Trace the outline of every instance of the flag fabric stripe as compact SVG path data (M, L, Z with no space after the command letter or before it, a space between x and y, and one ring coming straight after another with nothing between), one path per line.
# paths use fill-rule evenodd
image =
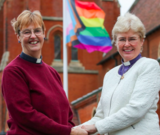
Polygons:
M109 37L109 34L105 31L107 30L97 27L92 28L94 27L86 27L86 29L85 30L80 32L80 35L95 36L96 37Z
M70 17L72 21L73 27L75 27L76 23L72 10L71 6L68 0L67 1L67 6L68 8L67 9L69 10ZM67 16L68 18L69 16L69 15Z
M74 17L75 23L74 28L75 34L77 31L77 33L85 29L85 26L84 25L78 16L77 12L74 11L76 11L75 7L75 3L74 0L68 0L70 5L73 9L72 8L72 13L71 13Z
M75 33L73 29L74 25L73 27L73 23L76 23L74 17L73 18L73 13L71 12L72 10L71 6L69 4L68 0L66 2L66 10L67 8L66 13L66 18L67 16L66 25L67 25L66 32L66 43L67 43L71 42L71 38L74 34L75 36Z
M78 20L74 14L76 14L72 11L73 9L71 7L70 0L69 1L67 0L67 11L68 9L67 16L67 26L69 26L65 29L67 29L66 32L66 42L69 46L72 45L67 43L74 41L72 40L75 40L75 36L76 34L75 33L76 29L81 28L81 25ZM77 37L76 38L77 40Z
M76 18L78 18L75 20L79 21L76 23L80 23L82 29L85 29L85 26L81 20L76 9L76 7L75 3L77 3L77 0L69 0L71 5L72 6L75 17ZM78 2L79 2L79 1L78 0Z
M102 27L103 29L104 25L103 26L104 19L98 18L93 18L89 19L91 18L88 19L83 17L80 17L80 18L85 26L88 27Z
M105 13L101 10L93 10L95 9L89 10L78 7L76 7L77 13L78 11L79 16L82 16L86 18L96 18L98 16L100 18L104 18L105 17Z
M67 35L69 35L69 33L72 29L73 31L73 27L72 23L70 23L67 28L66 33L67 31Z
M67 42L70 42L71 41L71 37L75 35L74 31L72 30L70 30L68 35L67 36Z
M76 40L72 42L72 45L74 45L74 47L82 49L86 49L88 52L92 52L97 50L98 51L107 52L111 50L112 48L112 46L104 46L102 47L100 46L101 47L97 46L99 47L91 45L86 45L81 43L77 40Z
M98 51L106 52L105 53L111 50L112 48L112 46L110 38L108 33L104 27L103 22L104 24L104 20L105 14L95 3L91 2L83 2L76 0L67 0L68 12L69 10L68 15L70 15L70 17L66 20L68 21L67 26L67 33L66 31L67 37L67 45L71 45L74 47L82 49L85 49L89 52Z
M91 2L83 2L76 0L75 1L76 6L86 9L90 10L93 9L98 10L102 10L102 9L98 7L95 3Z
M89 36L79 35L77 37L79 41L83 44L97 46L104 46L108 44L111 46L111 42L109 37L93 37Z
M78 44L78 45L73 46L80 49L85 49L90 53L94 51L108 52L113 48L110 46L105 46L101 47L101 46L96 47L98 46L86 45L82 44Z

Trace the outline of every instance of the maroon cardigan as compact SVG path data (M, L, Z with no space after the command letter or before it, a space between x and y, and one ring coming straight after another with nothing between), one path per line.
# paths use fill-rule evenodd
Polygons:
M58 74L54 69L43 62L41 64L37 64L29 62L23 59L18 56L18 57L11 62L4 70L2 80L2 91L4 98L6 102L9 113L9 120L7 121L9 128L7 135L70 135L71 129L74 125L71 120L73 116L70 106L62 86L61 80Z

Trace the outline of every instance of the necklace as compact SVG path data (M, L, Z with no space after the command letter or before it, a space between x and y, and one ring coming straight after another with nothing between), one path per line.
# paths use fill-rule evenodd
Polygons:
M121 79L125 78L124 77L124 67L126 66L130 66L131 64L129 60L128 62L124 62L122 66L122 72ZM129 68L125 71L126 73L129 69Z
M122 75L121 78L122 80L124 77L124 75Z
M124 77L124 66L123 64L122 70L122 74L121 79L125 78Z
M120 80L121 79L124 79L124 74L133 66L135 62L141 58L142 58L141 54L140 53L137 57L130 61L124 62L122 58L122 65L119 70L118 72L121 76Z

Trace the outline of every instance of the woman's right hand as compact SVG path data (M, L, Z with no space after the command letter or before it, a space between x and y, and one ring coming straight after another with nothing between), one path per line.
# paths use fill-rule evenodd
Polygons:
M80 127L74 127L76 128L72 128L71 131L70 135L88 135L88 132Z

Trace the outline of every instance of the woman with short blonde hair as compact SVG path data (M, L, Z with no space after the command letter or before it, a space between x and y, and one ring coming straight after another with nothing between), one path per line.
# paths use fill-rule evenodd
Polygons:
M12 21L12 25L17 37L18 41L22 47L22 53L16 57L13 61L8 64L4 70L2 80L2 92L8 109L9 115L9 120L7 121L9 129L6 135L87 135L86 131L80 128L73 129L74 123L72 122L73 114L71 110L70 105L63 89L60 77L56 70L51 67L42 61L42 49L44 41L45 35L45 26L41 15L39 11L32 12L25 9L18 17Z
M35 11L31 12L28 10L24 10L17 18L17 20L15 19L14 18L11 22L13 28L15 32L15 34L19 35L20 29L22 29L22 27L30 25L32 23L35 25L40 25L42 28L44 33L45 29L46 31L45 26L40 13L39 11Z

